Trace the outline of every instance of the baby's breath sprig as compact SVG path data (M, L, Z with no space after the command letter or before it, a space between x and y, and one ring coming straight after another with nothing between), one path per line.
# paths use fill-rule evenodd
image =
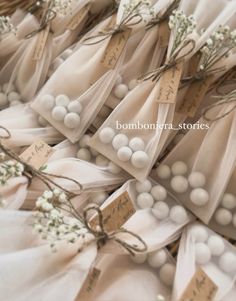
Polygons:
M73 10L72 9L72 0L54 0L53 2L52 9L57 13L63 16L65 16L71 14L72 14Z
M13 160L9 160L9 161L2 162L0 165L0 185L5 185L10 178L22 176L22 175L24 171L24 165L19 162ZM0 153L0 155L2 154L4 153Z
M3 35L7 33L11 32L15 33L15 28L11 22L10 19L10 17L6 16L0 16L0 35Z
M180 1L181 0L175 0L166 8L165 12L159 12L156 14L153 8L150 12L151 18L152 16L151 20L149 20L147 25L146 26L147 29L150 29L155 26L159 24L164 21L168 20L170 16L177 7Z
M176 51L178 49L182 46L183 42L187 40L185 39L193 32L196 27L196 21L193 15L187 16L185 15L183 11L176 10L175 9L169 19L169 27L171 30L175 30L175 36L170 56L172 56Z
M169 58L166 61L162 66L152 71L148 72L140 77L139 80L147 80L158 81L163 73L170 69L174 67L193 51L195 47L195 41L192 39L188 39L188 35L190 35L193 31L196 26L196 22L193 16L188 17L181 11L177 11L175 10L169 19L169 26L171 30L175 30L176 32L172 48L171 49ZM187 47L187 51L183 54L181 53Z
M220 26L217 31L212 34L200 51L201 51L201 57L199 65L199 70L202 71L207 71L213 67L218 61L224 57L226 57L231 50L236 47L236 30L231 31L229 26Z
M124 4L124 15L123 13L124 18L128 16L130 14L135 14L141 16L142 16L142 20L147 23L150 18L150 17L154 17L154 11L152 7L152 1L150 0L131 0L133 1L129 1L129 3Z
M37 211L34 212L35 220L33 226L34 232L39 233L42 239L49 241L53 252L57 251L56 244L60 241L66 241L77 245L79 252L85 246L92 242L95 238L94 237L85 226L82 221L78 214L74 208L68 197L64 192L56 188L49 191L44 191L43 195L38 198L36 202ZM68 217L63 214L63 211L69 213L73 217Z
M69 196L59 189L55 188L55 189L46 191L37 199L36 204L37 210L34 212L35 220L33 224L33 228L35 232L40 234L42 239L48 240L53 251L57 251L56 245L61 241L66 241L69 243L75 244L79 252L86 246L94 242L96 242L98 249L105 245L108 241L112 240L124 248L133 256L136 252L146 252L148 248L144 240L138 235L128 230L121 228L111 232L107 232L105 228L105 222L103 214L99 206L91 205L84 209L83 216L82 218L74 207ZM138 244L130 243L116 236L120 233L125 233L133 238L137 240ZM89 213L96 213L98 218L98 223L94 228L90 224ZM64 212L70 213L65 217Z

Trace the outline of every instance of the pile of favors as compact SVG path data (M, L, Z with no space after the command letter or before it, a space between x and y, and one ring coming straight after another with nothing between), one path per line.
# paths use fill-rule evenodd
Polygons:
M236 295L236 121L236 0L42 0L36 2L33 10L25 11L17 9L12 16L0 16L0 301L236 301Z

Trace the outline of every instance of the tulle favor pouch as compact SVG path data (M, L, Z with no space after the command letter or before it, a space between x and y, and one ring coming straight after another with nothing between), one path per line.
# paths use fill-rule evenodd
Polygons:
M195 223L187 226L182 235L178 254L172 299L174 301L191 300L193 297L199 300L226 301L233 300L232 297L235 291L236 261L236 254L235 247L213 231L199 223ZM227 297L231 295L231 299Z
M18 208L24 203L28 188L29 192L27 198L31 200L31 204L34 204L36 199L47 186L45 186L45 181L49 180L52 186L58 187L67 192L72 191L76 195L81 194L81 190L92 191L103 191L107 189L115 187L119 184L124 182L127 178L127 174L117 169L115 165L109 164L106 166L97 166L78 159L69 158L75 156L78 147L66 141L51 149L43 142L36 142L23 152L19 157L16 153L11 153L8 149L6 152L11 158L17 161L3 159L1 167L1 183L3 186L0 190L0 194L5 203L2 207ZM37 157L46 157L46 165L38 164ZM32 161L31 154L24 155L28 149L32 149L32 156L36 161ZM30 160L28 167L24 167L22 164L26 160ZM52 154L51 159L48 154Z
M0 59L1 59L0 63L0 67L2 67L6 60L8 60L11 55L15 52L22 42L22 38L28 33L29 33L29 30L32 30L32 21L34 18L31 14L26 15L23 11L19 10L17 10L11 17L11 18L3 16L1 16L1 22L0 20L1 25L0 38Z
M105 104L109 108L113 109L124 99L126 95L138 85L140 76L153 69L160 64L164 56L169 37L169 33L166 26L169 15L176 6L178 1L173 1L158 1L152 8L153 18L147 22L146 28L146 32L143 38L134 50L131 57L127 58L125 63L120 71L112 91ZM161 48L158 42L159 39L162 39L162 43ZM105 118L109 116L106 114ZM105 121L104 117L102 121Z
M161 249L159 253L147 255L134 259L135 262L132 261L133 257L129 258L129 256L125 255L116 256L108 254L99 254L94 265L99 274L98 278L90 293L86 295L81 291L75 301L101 301L108 300L119 301L117 300L131 301L135 300L140 301L161 300L170 301L172 282L174 278L175 270L175 262L173 258L166 249ZM162 259L159 262L155 261L153 257L158 257Z
M56 14L51 8L53 1L49 1L44 9L42 17L36 28L34 24L35 20L32 23L31 31L22 38L23 40L20 46L4 65L0 73L0 82L6 85L6 93L15 92L19 94L22 101L30 101L39 89L45 82L47 74L52 58L52 43L53 39L51 29L51 23L52 19L56 18Z
M157 168L155 178L168 189L171 189L178 199L200 219L206 223L208 223L219 204L223 193L234 169L236 157L235 151L236 145L235 135L236 125L235 110L231 110L236 106L226 98L223 102L221 101L206 112L204 116L197 123L192 125L192 129L188 132Z
M184 62L194 55L208 37L219 21L214 15L213 21L207 24L208 26L204 33L200 33L204 25L199 22L200 18L198 7L194 1L182 1L180 7L185 12L177 11L170 18L169 25L172 29L168 49L166 63L152 72L147 73L144 77L145 81L141 83L126 96L100 128L91 141L90 145L121 167L133 176L139 180L144 180L147 176L156 159L164 146L169 135L175 112L175 108L176 96L182 72ZM199 3L199 7L206 5L205 1ZM220 13L218 7L217 16ZM157 43L161 43L160 39Z
M179 93L177 100L176 111L173 122L173 129L178 129L186 120L190 123L199 120L196 116L200 115L203 108L211 103L214 98L209 97L215 93L214 87L217 87L218 81L220 82L225 75L235 64L235 38L236 32L234 29L236 24L235 19L232 15L236 8L234 4L230 3L226 6L224 2L224 8L213 23L218 25L207 40L206 42L189 62L188 72L182 79ZM172 131L168 140L172 138L176 132Z
M123 225L124 228L140 236L145 242L147 244L148 252L154 251L166 246L177 239L179 237L183 227L193 218L192 215L188 213L164 187L149 179L148 179L143 182L139 182L135 180L129 180L120 188L110 195L104 203L99 207L104 212L105 220L108 213L109 209L116 200L120 198L124 208L129 208L128 212L134 212ZM112 243L107 245L103 248L103 252L113 252L113 254L119 254L121 250L117 249ZM107 226L108 228L112 227L110 218L108 216ZM128 241L132 244L132 236Z
M65 50L74 43L82 30L85 24L89 17L89 11L91 7L92 3L90 0L75 1L73 0L65 4L60 5L56 4L52 8L57 14L57 18L54 19L52 23L53 33L53 42L52 46L53 48L53 52L52 57L54 58L61 54Z
M49 144L55 144L60 142L64 139L62 135L56 130L52 126L42 127L38 121L42 121L38 117L36 113L26 104L21 104L23 105L18 105L4 110L0 112L0 125L10 130L11 134L8 140L8 145L15 148L17 147L28 146L32 144L35 140L40 139ZM19 116L22 117L19 123Z
M210 219L209 227L218 233L220 233L228 238L236 239L235 229L236 225L236 210L235 212L236 204L236 191L235 187L236 175L236 171L234 166L234 170L231 176L223 193L220 198L218 207L217 208L213 215L211 221Z
M138 30L134 27L139 25L142 20L139 7L135 5L129 13L120 3L118 13L116 19L116 26L111 24L114 20L114 16L108 18L102 22L93 30L86 34L81 45L57 70L52 76L40 92L31 107L41 115L68 138L71 142L75 143L87 129L106 100L115 82L118 73L124 61L126 50L134 44L136 45L141 39L143 35L143 30ZM126 29L120 31L120 26L127 25ZM133 19L138 17L138 20ZM133 33L131 36L131 29ZM119 44L119 47L115 47Z

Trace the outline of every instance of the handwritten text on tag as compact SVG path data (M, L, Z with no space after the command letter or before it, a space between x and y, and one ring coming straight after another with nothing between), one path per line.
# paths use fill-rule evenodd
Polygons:
M98 280L101 272L100 270L96 268L92 268L89 272L89 273L79 293L79 296L81 300L82 300L89 296L94 290Z
M170 29L168 23L168 21L164 21L159 24L159 40L160 48L164 48L168 46L169 42L170 34Z
M53 149L43 141L42 140L38 140L35 142L24 151L20 156L21 159L35 168L38 169L44 165L52 154L53 153Z
M215 284L201 268L199 267L196 271L190 282L184 292L180 299L177 301L213 301L213 300L218 288Z
M160 103L167 103L171 104L175 103L179 85L181 77L183 67L183 63L181 62L175 66L164 72L161 76L159 86L160 84L159 89L157 97L157 102Z
M111 37L109 42L107 46L103 57L101 61L102 65L107 68L110 69L114 69L128 40L131 33L131 29L126 29L126 30L115 34Z
M128 192L125 191L115 199L108 205L102 209L102 213L104 218L104 227L106 231L113 231L117 230L135 213L135 209L129 196ZM98 217L96 214L90 221L90 225L93 227L97 225L98 223Z
M194 83L189 86L181 104L177 111L181 113L185 114L190 117L194 117L209 87L212 81L212 77L209 77L204 80L198 81Z
M81 9L72 17L67 26L67 29L72 30L72 31L76 29L80 24L83 20L84 21L91 6L91 4L87 4L89 5L86 5Z
M47 25L45 29L41 31L37 34L37 39L36 46L34 50L33 56L33 60L36 61L40 60L42 57L46 44L50 30L50 25Z

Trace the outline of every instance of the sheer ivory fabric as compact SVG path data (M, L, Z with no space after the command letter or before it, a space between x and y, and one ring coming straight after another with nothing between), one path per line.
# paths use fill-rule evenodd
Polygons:
M178 253L177 262L177 266L175 278L172 299L170 300L174 301L178 300L181 296L195 272L198 265L195 261L195 245L196 241L191 231L194 224L191 224L185 228L182 235ZM218 290L214 299L214 301L227 301L232 299L225 298L227 296L232 297L235 291L235 280L236 276L234 273L228 274L224 272L219 268L218 261L219 257L213 256L210 261L206 264L200 266L204 271L218 287ZM225 248L225 252L231 252L235 254L235 248L226 240L222 238L224 241ZM212 231L208 228L203 226L207 231L208 235L218 235Z

